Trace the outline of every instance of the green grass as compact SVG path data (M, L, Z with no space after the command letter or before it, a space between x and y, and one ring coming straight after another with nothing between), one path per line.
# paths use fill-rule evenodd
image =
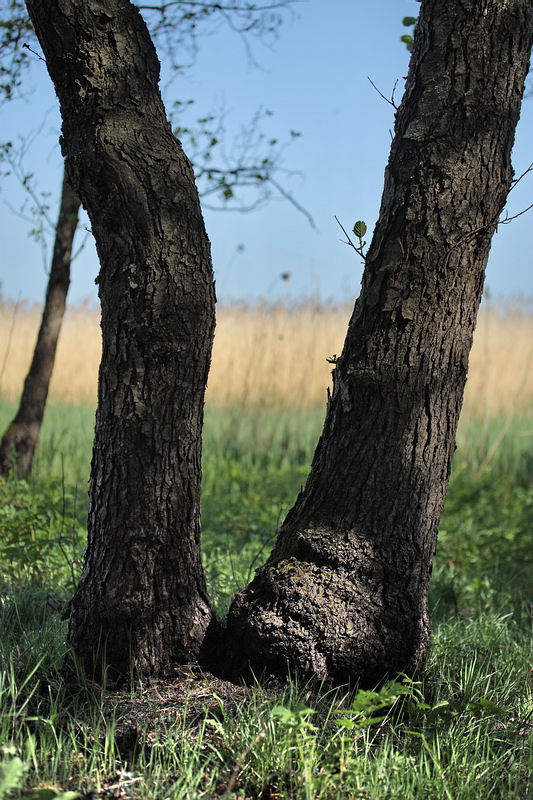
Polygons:
M58 673L65 651L65 625L60 616L80 572L83 548L93 413L86 409L50 407L32 480L0 482L0 798L27 796L49 800L68 790L80 790L94 797L171 798L359 798L381 800L400 798L526 800L533 797L533 695L531 681L533 617L533 470L531 420L491 421L462 428L439 538L431 594L434 634L429 662L421 684L391 685L379 695L318 695L294 681L282 691L257 689L235 711L209 709L186 721L184 715L154 721L150 733L140 731L133 744L116 734L118 721L105 705L105 698L86 685L77 697L66 697ZM204 560L210 590L220 614L267 553L275 532L305 478L321 423L322 412L241 412L208 411L206 417L203 502ZM6 426L14 409L0 403L0 426Z

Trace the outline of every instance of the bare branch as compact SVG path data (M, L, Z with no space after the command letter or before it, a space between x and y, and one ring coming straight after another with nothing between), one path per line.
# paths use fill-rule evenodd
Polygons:
M246 12L258 12L274 10L281 8L285 8L289 5L300 1L298 0L280 0L280 2L274 2L263 5L252 5L248 3L228 3L228 4L213 2L194 2L194 0L171 0L171 2L161 3L159 5L143 4L137 4L138 10L145 10L156 11L165 14L169 8L177 6L181 8L185 6L192 8L196 8L221 11Z
M394 95L398 81L395 82L392 93L391 98L392 99L388 99L377 87L371 79L367 76L368 80L372 86L381 97L397 111L398 107L394 101Z
M511 186L510 191L512 191L521 180L528 174L532 171L533 171L533 163L531 163L527 169L517 178L513 179L512 183L511 181Z
M307 210L296 201L294 197L283 188L274 178L270 177L267 181L279 192L281 196L289 202L301 213L306 217L312 229L318 232L316 225L312 216Z
M214 210L249 211L262 206L273 197L272 188L279 197L284 198L307 218L311 226L316 229L312 216L279 181L279 175L290 176L296 174L282 167L284 153L287 147L299 137L299 133L291 131L288 140L280 142L275 138L269 138L262 128L262 122L272 116L271 112L259 106L251 120L229 141L225 125L229 112L222 107L195 121L195 125L186 125L181 120L174 132L183 143L194 170L199 191L204 207ZM177 104L177 113L181 114L190 109L192 102ZM220 196L221 206L210 204L205 200L216 195ZM250 201L249 190L254 190L258 196Z
M501 224L507 224L526 213L533 208L533 203L521 211L511 216L506 216L505 218L498 221L498 225Z
M521 216L533 208L533 203L521 211L516 214L509 216L507 210L506 213L507 216L503 219L498 220L498 224L507 224L517 218ZM512 191L523 178L533 171L533 163L531 163L525 171L515 179L513 180L508 195Z

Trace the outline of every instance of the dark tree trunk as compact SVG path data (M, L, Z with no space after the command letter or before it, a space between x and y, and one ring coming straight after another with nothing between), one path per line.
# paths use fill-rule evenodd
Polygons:
M212 616L201 564L199 540L201 434L204 398L214 327L214 289L210 253L192 170L168 123L159 92L159 64L145 24L136 8L126 0L28 0L27 5L60 100L63 123L63 147L69 178L90 216L101 264L100 287L103 345L91 480L88 545L83 573L71 605L69 639L84 669L99 678L103 666L147 680L164 674L175 664L194 660Z
M57 345L63 319L70 280L70 269L73 241L78 222L79 201L68 182L64 176L52 259L41 323L30 368L25 381L19 408L15 417L5 432L0 445L0 474L6 475L13 470L20 479L26 477L31 473L33 458L38 441L55 360Z
M510 157L532 42L532 8L530 0L423 0L404 99L397 113L395 134L386 175L380 215L366 261L361 293L356 303L343 351L333 372L333 390L309 479L284 523L271 556L248 587L236 596L228 616L229 646L234 649L233 672L261 671L283 674L291 667L305 676L337 681L356 678L369 685L396 671L415 672L425 661L430 633L427 596L439 520L447 486L470 351L491 240L512 181Z

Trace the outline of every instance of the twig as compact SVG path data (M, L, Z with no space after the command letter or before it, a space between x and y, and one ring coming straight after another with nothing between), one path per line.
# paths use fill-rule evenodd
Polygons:
M137 777L133 777L123 781L122 780L118 783L105 787L106 793L112 791L119 790L126 786L130 785L136 782L143 780L143 776L139 776Z
M312 229L318 232L318 230L313 218L309 211L308 211L295 200L293 196L284 189L276 180L270 177L266 180L273 185L275 189L299 211L306 217Z
M24 48L22 49L26 49L36 56L42 61L46 63L45 59L38 53L31 48L27 43L23 43L22 47Z
M394 84L394 86L391 95L391 101L394 107L397 108L395 103L394 102L394 96L396 89L398 81L398 79L397 79Z
M366 261L366 257L362 249L362 246L359 247L358 248L350 238L344 227L340 222L336 215L335 219L342 230L346 237L347 241L344 243L352 247L363 260Z
M533 203L527 207L520 212L512 216L508 216L504 219L500 219L498 222L498 226L500 224L507 224L525 213L533 208Z
M253 6L249 8L246 5L232 4L224 6L210 2L197 2L187 0L186 5L190 7L198 7L202 9L208 9L215 8L216 10L231 11L261 11L265 10L269 11L286 7L286 2L274 2L259 6ZM142 10L150 10L159 12L164 14L168 8L178 5L184 5L183 0L169 0L171 1L157 5L139 5L138 8Z
M398 107L394 101L394 93L396 88L397 82L395 82L393 90L391 99L387 98L377 87L371 79L367 75L367 78L373 87L382 98L388 103L397 111Z
M524 172L511 182L511 185L508 194L512 191L521 180L533 170L533 164L532 162ZM512 216L508 216L504 219L500 220L499 219L497 224L507 224L510 222L533 208L533 203L520 212Z
M529 167L517 178L512 180L511 185L510 192L529 172L533 171L533 163L529 165Z
M258 743L262 739L266 737L266 732L264 730L258 734L238 758L225 790L219 797L222 800L227 800L230 792L232 791L243 764L244 760Z

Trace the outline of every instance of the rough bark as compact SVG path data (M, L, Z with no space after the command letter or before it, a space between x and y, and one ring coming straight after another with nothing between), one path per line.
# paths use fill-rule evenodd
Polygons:
M90 494L88 544L82 577L71 604L69 640L85 670L99 678L103 668L149 680L195 658L212 614L205 587L199 548L199 522L203 404L214 328L214 289L210 253L191 167L168 124L159 91L159 62L145 25L137 9L127 0L28 0L27 4L60 101L63 123L62 146L70 179L90 217L100 259L99 291L102 307L102 350Z
M336 681L355 679L369 685L398 670L412 673L424 663L430 635L427 595L438 525L449 475L470 350L491 239L512 182L510 157L532 42L532 8L530 0L424 0L404 97L398 112L379 218L366 261L361 293L355 305L342 355L336 363L324 429L315 453L309 479L283 525L270 558L232 604L227 621L228 647L234 649L233 674L300 672L303 676Z
M26 478L31 472L34 454L37 446L55 360L57 345L64 315L67 295L70 282L70 269L73 241L78 222L78 214L80 203L64 175L62 186L59 215L56 229L53 253L42 317L32 360L24 385L18 411L2 437L0 448L0 474L5 475L13 471L19 478Z

